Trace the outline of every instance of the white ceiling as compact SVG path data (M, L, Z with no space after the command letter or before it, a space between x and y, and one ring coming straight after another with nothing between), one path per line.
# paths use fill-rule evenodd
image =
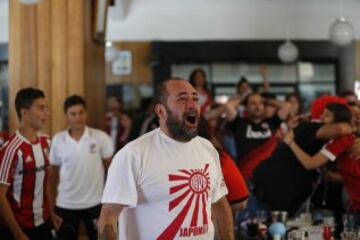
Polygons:
M227 40L250 39L283 39L289 33L292 38L301 39L327 39L329 26L340 13L340 5L343 4L343 13L352 23L355 29L356 38L360 40L360 0L229 0L116 0L117 6L110 9L108 22L107 39L112 40L146 41L151 40ZM0 0L0 42L8 42L8 0Z
M232 40L241 39L277 39L285 37L288 27L291 37L299 39L327 39L329 26L335 18L340 15L342 2L343 14L353 23L358 38L360 38L359 30L357 25L360 21L360 0L354 0L252 0L117 0L117 6L109 12L107 40L183 40L228 39Z

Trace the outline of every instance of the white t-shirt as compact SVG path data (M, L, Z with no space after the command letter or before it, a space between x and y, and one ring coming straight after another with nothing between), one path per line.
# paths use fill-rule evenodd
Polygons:
M95 206L100 204L102 194L104 185L105 172L103 160L112 156L114 151L114 147L111 138L103 131L87 127L79 141L77 141L70 136L68 131L64 131L57 134L53 137L50 153L50 164L60 166L60 180L58 188L58 193L56 201L56 206L68 209L83 209Z
M120 216L119 239L124 240L141 240L156 239L160 240L179 239L214 239L214 227L211 221L211 204L217 201L227 193L220 166L218 153L209 141L199 137L194 138L190 142L184 143L173 140L159 129L155 129L127 145L116 154L109 169L108 176L103 196L102 203L115 203L129 206L124 208Z

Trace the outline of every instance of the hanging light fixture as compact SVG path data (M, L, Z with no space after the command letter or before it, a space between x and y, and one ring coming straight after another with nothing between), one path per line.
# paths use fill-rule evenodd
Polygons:
M278 56L280 60L284 63L291 63L296 61L298 57L298 49L295 44L291 41L289 40L287 40L279 46L278 51Z
M106 45L105 50L105 61L108 63L110 63L114 61L117 57L118 53L117 49L113 46L112 42L108 41L107 40L105 47Z
M351 43L354 39L354 29L351 23L344 17L343 10L343 4L342 0L339 0L339 15L340 17L335 20L331 25L329 31L329 37L332 43L333 43L338 46L345 46Z
M295 62L298 58L299 52L297 47L290 39L289 12L288 5L288 1L284 0L286 1L285 4L286 7L285 12L287 12L288 13L287 18L288 18L286 22L286 39L279 47L277 53L279 59L284 63L291 63Z
M18 0L20 3L25 4L29 4L27 5L33 4L37 4L41 2L43 0Z
M346 18L342 17L341 17L334 21L330 27L329 34L330 39L333 44L340 46L345 46L351 43L354 39L354 30L352 25Z

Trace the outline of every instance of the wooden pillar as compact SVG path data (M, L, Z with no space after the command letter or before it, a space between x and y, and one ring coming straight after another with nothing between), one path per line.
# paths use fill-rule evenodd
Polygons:
M102 128L104 123L105 105L105 98L104 47L93 41L92 34L93 9L94 1L90 0L44 0L38 5L24 5L14 0L10 0L10 29L9 50L9 93L10 115L9 124L12 131L17 128L18 122L14 106L14 99L17 91L22 88L31 86L42 89L45 93L50 109L50 118L45 133L54 134L66 127L62 106L66 97L72 94L78 94L84 96L88 104L89 120L89 125L95 127Z

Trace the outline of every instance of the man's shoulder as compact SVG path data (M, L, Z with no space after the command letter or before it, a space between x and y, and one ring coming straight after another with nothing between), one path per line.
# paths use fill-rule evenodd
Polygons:
M143 157L148 152L152 150L154 145L154 139L156 135L156 129L152 131L143 135L132 141L128 143L115 154L113 161L116 161L124 158L129 158L133 160L142 161L144 160Z
M55 134L52 138L53 143L54 142L59 139L61 139L65 137L67 133L67 130L65 130L60 132L59 132Z
M158 133L159 129L155 129L141 136L126 144L124 148L126 149L139 150L143 149L146 146L153 143L154 140Z
M1 151L5 151L7 149L12 148L12 149L16 147L17 149L20 146L23 141L16 133L14 134L12 134L9 138L1 147Z
M90 134L91 137L99 138L108 137L110 138L110 136L104 131L100 129L88 127Z
M50 140L51 139L49 135L45 134L46 133L39 132L38 135L40 139Z
M201 147L204 150L211 152L212 154L216 154L217 156L217 151L212 143L208 140L202 137L198 136L192 140L196 142L201 146L197 146L197 147Z

